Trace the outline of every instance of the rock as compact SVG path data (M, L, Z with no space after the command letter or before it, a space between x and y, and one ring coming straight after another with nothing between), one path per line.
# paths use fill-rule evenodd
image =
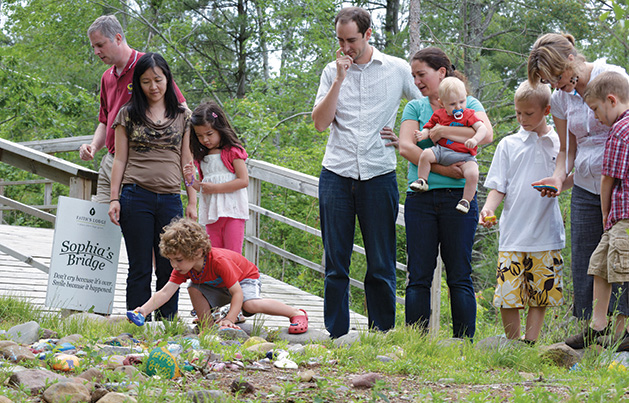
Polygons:
M0 340L0 349L9 346L14 345L18 345L15 341L9 340Z
M4 396L0 396L0 403L14 403L9 398Z
M102 372L97 368L90 368L85 371L77 376L79 378L85 379L85 380L97 382L101 382L104 376Z
M79 364L79 358L74 355L64 354L59 354L53 358L53 363L52 368L56 370L65 371L63 372L73 371Z
M352 345L360 340L360 333L355 331L350 331L349 333L338 338L334 340L334 344L338 347L348 347Z
M104 356L109 355L128 355L134 353L134 351L131 347L125 346L126 347L121 346L101 345L97 345L99 354Z
M556 343L550 346L542 347L542 351L540 353L540 357L547 359L553 362L557 365L568 369L572 367L577 364L580 358L577 352L566 344L562 342L560 343Z
M625 351L621 351L623 352L618 352L614 353L613 358L612 356L613 360L626 367L629 368L629 352Z
M300 343L304 344L308 342L321 342L329 340L329 335L325 332L313 329L309 329L307 332L299 334L292 334L288 333L288 328L283 328L281 332L277 336L278 339L287 341L291 344Z
M230 385L230 389L233 393L240 392L243 394L254 393L255 393L256 389L255 388L252 384L245 380L241 380L235 379Z
M96 402L99 403L136 403L137 401L136 399L130 396L117 392L110 392L105 395Z
M298 371L298 375L300 378L301 382L308 382L312 380L314 378L315 374L313 370L305 370L307 371L299 372Z
M16 386L30 390L31 394L34 395L42 391L48 385L56 381L68 380L67 378L51 371L40 369L33 369L31 370L21 371L12 375L9 379L9 383Z
M84 337L80 334L74 334L63 337L57 342L57 345L61 345L65 343L68 343L74 345L78 344L83 338Z
M128 379L136 381L142 382L146 380L146 377L136 368L132 366L127 365L123 365L125 366L118 367L113 371L116 372L124 372L126 375Z
M137 365L142 363L145 357L144 355L136 354L132 354L126 356L123 362L124 365Z
M227 327L220 327L217 332L218 336L224 339L233 340L246 340L250 337L246 332L241 329L235 329Z
M112 369L123 366L124 364L125 357L121 355L112 355L107 358L106 363L105 363L107 368Z
M287 369L297 369L298 365L293 361L287 358L283 358L275 361L274 361L273 365L278 368Z
M494 336L486 338L478 342L475 347L478 349L495 351L500 349L518 347L525 346L517 341L508 339L502 335L500 336Z
M465 344L465 340L460 338L447 338L449 339L444 339L437 341L437 345L444 347L448 347L455 346L461 347Z
M44 400L49 403L67 403L90 402L91 398L91 394L87 387L81 384L73 382L60 382L52 385L45 390L43 394Z
M378 360L385 363L391 362L393 359L390 357L382 355L377 355L376 358Z
M170 353L166 347L157 347L151 351L147 360L146 367L146 372L148 376L158 375L170 379L181 377L181 373L176 358Z
M12 340L20 344L30 345L39 340L40 326L36 321L32 321L22 324L14 326L7 331L7 333Z
M248 351L258 353L262 355L263 355L272 350L276 347L276 343L265 342L263 343L255 344L245 349Z
M371 388L377 381L383 379L380 375L376 373L369 373L357 376L352 379L352 385L356 388Z
M219 390L200 390L198 391L188 391L187 395L188 399L192 400L192 402L197 403L209 403L218 401L222 401L223 396L223 392Z
M0 348L0 354L9 360L13 362L32 361L36 360L35 355L26 347L15 344Z
M22 371L29 370L23 366L0 363L0 369L1 368L3 373L12 375Z
M40 331L40 337L43 339L54 339L58 338L58 334L56 331L49 329L42 328Z
M255 345L268 342L264 339L264 338L256 336L252 336L243 343L243 347L246 348L248 348L254 345Z
M99 386L92 390L91 399L91 403L95 403L110 392L110 391L104 388Z

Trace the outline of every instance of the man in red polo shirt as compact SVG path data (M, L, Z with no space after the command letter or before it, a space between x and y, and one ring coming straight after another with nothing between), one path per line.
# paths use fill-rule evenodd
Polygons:
M116 17L112 15L98 17L89 28L87 33L95 53L104 63L112 66L102 74L100 89L100 102L99 123L96 129L91 143L81 145L79 149L80 158L87 161L92 160L97 152L106 145L108 152L102 159L98 179L97 193L91 200L102 203L108 203L110 195L110 178L114 155L115 132L112 128L112 124L116 117L120 108L130 100L132 91L132 81L134 69L139 58L144 54L129 47L126 41L122 27ZM174 88L180 103L185 103L185 99L175 84Z

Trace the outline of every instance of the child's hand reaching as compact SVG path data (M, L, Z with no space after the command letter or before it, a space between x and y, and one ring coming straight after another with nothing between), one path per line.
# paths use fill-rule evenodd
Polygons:
M478 142L476 139L472 138L469 139L464 142L466 148L472 149L476 147L478 143Z
M183 169L184 178L186 182L193 182L191 181L195 178L196 170L192 162L190 162L184 166Z
M221 319L216 322L220 327L226 327L240 330L241 328L229 319L226 317Z

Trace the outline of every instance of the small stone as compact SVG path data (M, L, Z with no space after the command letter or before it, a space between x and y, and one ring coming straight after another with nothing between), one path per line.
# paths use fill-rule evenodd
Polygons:
M146 380L145 376L136 368L132 366L124 365L119 367L115 368L114 372L124 372L126 375L128 379L142 382Z
M334 340L334 344L338 347L348 347L354 344L360 340L360 333L356 332L357 331L352 331Z
M110 392L105 395L98 400L97 403L136 403L137 401L136 399L130 396L117 392Z
M0 349L9 346L13 345L17 345L19 344L14 341L10 340L0 340Z
M314 378L315 374L313 370L308 370L300 372L299 371L298 375L300 378L301 382L308 382L312 380Z
M107 322L107 318L104 316L92 313L84 312L78 312L80 313L75 313L68 316L63 320L67 323L75 322L82 323L88 321L92 322L96 324L103 324Z
M13 345L9 345L3 348L0 348L0 353L8 360L13 362L32 361L36 360L36 358L29 348L15 344Z
M522 347L521 343L517 341L508 339L502 335L500 336L494 336L486 338L478 342L475 347L478 349L487 350L493 351L507 348Z
M49 403L70 403L89 402L91 399L91 395L87 387L81 384L72 382L60 382L52 385L45 390L43 394L44 400Z
M534 374L520 371L519 374L521 377L527 381L534 381L539 379L539 377L538 377Z
M235 393L240 392L244 394L253 393L255 393L256 389L255 388L252 384L247 381L243 380L234 380L230 385L230 390Z
M9 379L9 383L30 391L32 395L38 394L40 392L47 386L56 381L67 380L67 378L51 371L40 369L30 369L32 370L21 371L12 375Z
M378 355L377 354L376 359L382 362L387 363L392 361L392 358L391 358L387 356L382 355Z
M14 326L7 331L7 333L12 340L20 344L29 345L39 340L40 326L37 322L33 321L28 322Z
M243 343L243 347L246 348L247 348L254 345L262 343L266 343L267 341L263 338L256 336L252 336Z
M72 334L61 338L57 343L58 345L62 344L67 343L75 345L84 338L81 334Z
M105 363L107 368L112 369L123 366L124 364L125 357L120 355L112 355L107 358L106 363Z
M443 384L448 384L456 382L454 378L441 378L436 382Z
M225 339L232 340L246 340L250 337L246 332L241 329L236 329L222 326L217 330L217 335Z
M279 359L275 361L274 361L273 365L278 368L287 369L297 369L298 365L293 361L289 359L285 358L281 359Z
M52 368L56 370L65 371L63 372L73 371L79 364L79 358L73 355L65 354L59 354L53 358Z
M43 339L54 339L58 338L58 334L56 331L49 329L42 328L41 330L40 328L40 337Z
M14 403L9 398L4 396L0 396L0 403Z
M245 349L248 351L262 354L265 354L270 351L274 349L277 345L275 343L265 342L263 343L255 344Z
M543 347L540 356L553 362L557 365L568 369L572 367L579 362L579 356L577 352L566 344L562 342L560 343L556 343L552 345Z
M103 378L103 374L99 369L95 368L90 368L85 371L77 376L79 378L85 379L89 381L100 382Z
M97 402L103 397L109 393L110 393L110 391L106 389L99 386L92 390L91 397L91 402L93 403Z
M356 388L371 388L377 381L383 379L380 375L376 373L369 373L357 376L352 379L352 385Z
M197 403L209 403L213 402L218 401L223 398L223 392L219 390L199 390L197 391L188 391L187 395L188 399L192 400L192 402Z

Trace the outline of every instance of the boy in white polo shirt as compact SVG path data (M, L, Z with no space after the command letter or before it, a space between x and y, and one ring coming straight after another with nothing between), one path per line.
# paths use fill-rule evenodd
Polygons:
M487 228L495 224L495 210L504 199L504 205L500 220L499 252L496 289L493 304L500 309L506 338L520 340L532 344L537 340L543 323L546 307L563 305L562 280L563 261L560 251L565 245L564 226L557 198L540 197L539 193L531 184L540 178L552 175L559 149L559 138L553 128L547 125L546 118L550 111L550 88L544 84L532 89L526 80L520 85L515 94L516 117L521 126L519 132L501 139L496 150L484 185L491 190L480 213L479 224ZM527 305L528 309L524 338L520 338L520 312Z

